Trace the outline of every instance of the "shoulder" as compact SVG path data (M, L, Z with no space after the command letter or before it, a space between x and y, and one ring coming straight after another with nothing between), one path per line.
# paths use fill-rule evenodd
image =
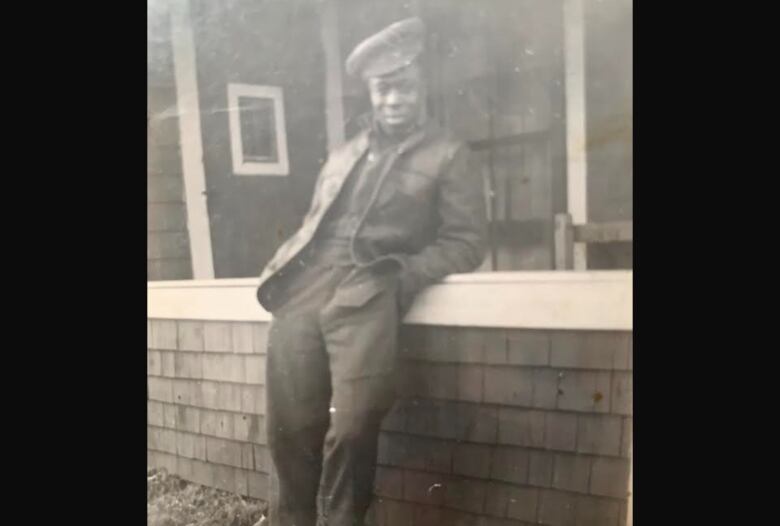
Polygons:
M431 135L429 146L436 151L440 157L443 164L450 164L458 155L466 155L471 149L468 143L452 131L446 128L437 128Z
M329 153L329 158L338 158L349 154L354 151L363 149L368 143L368 130L362 130L338 146L332 149Z
M413 171L424 173L434 178L447 173L460 152L468 150L468 145L448 130L431 125L427 131L425 139L412 151L407 161L403 161Z
M329 153L326 162L321 170L321 176L331 172L335 169L338 170L344 164L355 158L359 157L365 150L368 144L368 131L361 131L340 145L332 149Z
M464 139L453 132L445 128L439 128L431 139L431 147L435 149L438 168L438 172L451 172L453 169L457 171L461 166L466 166L472 157L471 152L471 146Z
M360 146L367 144L369 134L370 130L366 128L363 128L348 139L344 143L338 147L334 149L334 152L345 152Z

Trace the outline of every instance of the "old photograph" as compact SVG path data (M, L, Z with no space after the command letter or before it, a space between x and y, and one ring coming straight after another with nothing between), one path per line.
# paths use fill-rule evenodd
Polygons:
M632 526L633 517L633 3L624 0L147 0L147 521L154 526Z

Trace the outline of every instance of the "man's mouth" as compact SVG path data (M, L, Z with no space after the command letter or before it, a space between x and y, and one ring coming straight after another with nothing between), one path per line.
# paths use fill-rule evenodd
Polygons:
M385 116L386 120L391 121L396 121L405 120L408 116L408 112L398 112L396 113L386 113Z

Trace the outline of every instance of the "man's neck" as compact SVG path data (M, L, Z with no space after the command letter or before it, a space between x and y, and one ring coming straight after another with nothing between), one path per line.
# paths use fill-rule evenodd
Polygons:
M405 128L401 130L386 131L378 120L374 119L372 130L373 141L375 146L380 152L387 148L395 146L401 143L422 127L424 123L415 121Z

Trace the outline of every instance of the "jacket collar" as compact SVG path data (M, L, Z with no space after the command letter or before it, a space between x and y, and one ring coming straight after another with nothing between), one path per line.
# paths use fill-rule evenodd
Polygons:
M399 140L395 140L384 134L375 122L368 130L369 147L376 153L384 152L394 148L397 155L401 155L417 146L426 138L430 136L435 132L437 125L435 121L429 118L423 123L419 124L404 138Z
M333 170L331 178L330 188L325 197L325 208L329 207L358 161L367 153L371 140L372 128L370 127L361 131L340 150L336 150L333 161ZM418 146L438 128L434 120L428 120L427 123L417 129L390 150L385 166L380 175L376 190L378 190L389 169L398 157Z

